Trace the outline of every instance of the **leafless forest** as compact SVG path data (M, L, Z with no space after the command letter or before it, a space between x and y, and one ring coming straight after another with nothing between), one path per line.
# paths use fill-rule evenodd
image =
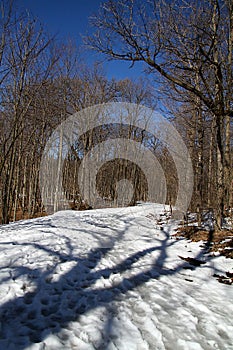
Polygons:
M135 0L109 1L104 2L97 15L91 19L93 34L83 40L91 56L93 50L110 59L127 61L136 66L139 61L144 63L147 74L133 81L127 78L123 80L108 79L99 65L86 66L73 42L61 42L45 31L42 25L31 15L17 11L12 1L0 0L0 98L1 102L0 117L0 217L3 224L19 219L45 215L39 187L39 173L41 159L45 145L54 129L69 116L89 106L114 101L134 102L158 110L163 105L169 119L182 136L191 155L194 174L194 186L192 199L189 210L195 211L213 208L216 218L216 225L221 228L222 219L233 206L232 136L233 117L232 84L233 72L233 4L231 0L157 1L148 0L143 2ZM63 186L72 209L88 209L88 203L84 203L77 184L77 173L82 158L98 143L109 137L117 137L121 133L125 137L142 143L154 152L164 171L167 183L167 204L175 204L178 182L175 164L165 145L148 133L133 127L120 127L112 125L92 130L81 136L71 148L64 164ZM100 196L114 199L117 181L127 179L133 183L134 193L131 204L147 200L147 185L144 171L128 160L117 159L102 166L98 174L97 185Z

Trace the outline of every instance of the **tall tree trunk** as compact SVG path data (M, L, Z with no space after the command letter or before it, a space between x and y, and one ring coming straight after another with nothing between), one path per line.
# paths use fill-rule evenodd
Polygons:
M209 151L208 168L208 176L207 195L207 204L209 209L212 205L213 207L213 190L215 187L215 178L214 174L213 167L214 160L213 160L215 149L214 145L215 143L215 118L214 118L211 124L211 130L209 147Z
M222 224L224 213L224 205L225 201L224 194L225 183L224 172L224 155L223 134L223 117L219 117L216 124L217 128L217 200L216 215L216 219L217 229L221 229L222 228Z

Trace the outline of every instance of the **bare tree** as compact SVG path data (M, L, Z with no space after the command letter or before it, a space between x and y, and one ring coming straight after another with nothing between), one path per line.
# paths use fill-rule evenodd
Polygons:
M215 120L217 159L217 194L218 202L216 206L217 225L220 229L224 210L229 204L230 187L232 176L230 155L229 122L232 117L232 51L233 29L233 4L231 0L208 0L187 2L187 1L159 1L148 0L144 2L136 0L122 0L117 2L110 0L103 4L98 14L92 18L92 22L96 29L95 33L87 39L88 44L94 49L104 54L110 59L129 61L132 65L140 61L144 62L148 72L153 73L163 83L167 83L182 95L184 91L189 92L189 96L195 100L199 100L205 107Z
M31 106L38 92L50 75L59 55L53 55L52 39L48 38L43 29L31 16L25 13L17 17L17 21L14 20L17 14L12 8L11 2L8 11L2 10L3 22L2 31L1 72L0 78L1 82L0 98L2 105L1 115L2 123L1 151L0 166L0 174L2 181L1 199L2 219L3 223L9 223L10 213L15 203L15 213L19 192L19 181L21 162L24 161L23 157L26 146L36 131L36 127L35 123L31 123L29 118ZM8 8L5 1L1 2L2 9Z

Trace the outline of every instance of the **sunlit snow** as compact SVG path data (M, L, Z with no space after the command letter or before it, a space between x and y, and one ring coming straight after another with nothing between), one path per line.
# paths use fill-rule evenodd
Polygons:
M176 223L168 220L164 212L164 206L148 204L127 208L92 210L83 212L63 211L47 217L17 222L4 226L0 226L0 278L1 282L0 295L0 350L46 349L53 350L63 349L92 350L164 350L233 349L233 286L220 284L212 275L233 271L233 260L211 255L205 250L202 242L192 243L172 236L176 227ZM178 256L195 258L206 263L198 267L192 266Z

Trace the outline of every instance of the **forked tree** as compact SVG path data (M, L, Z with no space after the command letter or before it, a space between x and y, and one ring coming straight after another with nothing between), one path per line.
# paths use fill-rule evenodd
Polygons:
M98 14L91 19L92 23L96 30L86 41L91 48L106 55L108 59L128 61L133 65L140 61L144 63L147 71L157 76L162 84L167 84L182 95L186 91L192 99L199 102L213 118L214 122L216 157L216 189L217 203L215 208L216 214L217 227L221 228L224 211L230 204L230 196L232 177L230 146L230 121L233 115L232 98L233 85L232 80L233 4L232 0L195 0L191 2L171 0L148 0L144 1L134 0L125 0L117 1L109 0L101 6Z

